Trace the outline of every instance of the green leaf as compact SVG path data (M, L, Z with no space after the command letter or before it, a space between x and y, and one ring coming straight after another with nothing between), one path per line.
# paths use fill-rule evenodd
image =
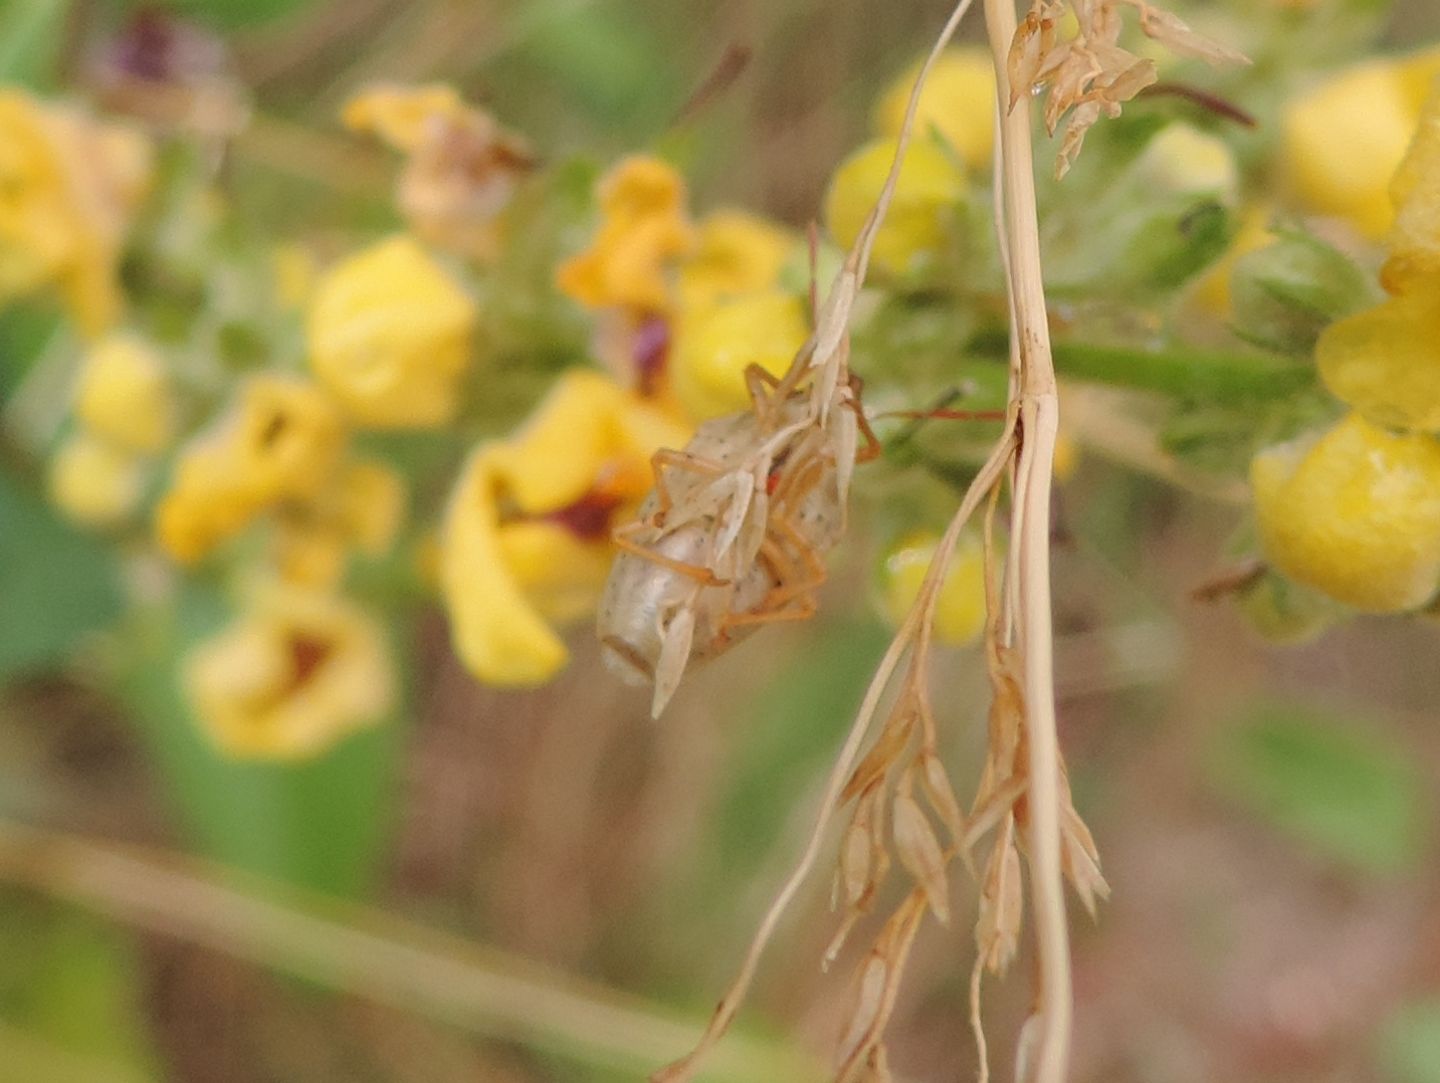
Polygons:
M1391 874L1414 868L1426 841L1426 812L1421 778L1408 751L1377 727L1343 720L1297 705L1264 705L1221 732L1209 761L1211 782L1224 795L1251 810L1322 857L1364 873Z
M1379 1039L1379 1057L1387 1078L1395 1083L1440 1083L1440 998L1432 998L1405 1006L1387 1021L1381 1031Z
M203 853L219 861L284 882L337 895L364 895L377 873L394 815L394 790L401 753L401 731L396 719L352 736L318 759L298 764L242 762L227 758L210 743L192 716L180 689L178 676L184 653L202 638L214 633L230 616L218 595L204 586L186 586L172 610L147 613L143 624L125 639L132 653L125 661L121 688L162 772L167 790L194 842Z
M83 634L109 624L120 611L121 597L114 557L98 540L65 524L47 504L6 473L0 471L0 681L22 671L53 663L63 657Z

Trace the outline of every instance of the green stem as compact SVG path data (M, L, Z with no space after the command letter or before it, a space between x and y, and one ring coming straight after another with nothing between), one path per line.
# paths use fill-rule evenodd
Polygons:
M1180 398L1226 402L1287 397L1314 382L1310 366L1271 356L1188 348L1159 351L1130 347L1059 340L1052 344L1057 373L1064 378L1165 394ZM967 346L978 357L1004 360L1009 346L1001 332L985 331L975 336Z

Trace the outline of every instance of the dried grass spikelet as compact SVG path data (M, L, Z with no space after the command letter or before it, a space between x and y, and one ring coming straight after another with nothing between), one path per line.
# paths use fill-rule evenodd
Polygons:
M1104 115L1118 117L1122 105L1158 79L1155 61L1137 55L1118 43L1123 26L1120 9L1128 6L1138 11L1140 31L1178 55L1197 58L1213 65L1248 62L1246 57L1193 31L1182 19L1143 0L1034 0L1010 46L1007 68L1011 90L1008 108L1013 110L1024 93L1048 90L1044 119L1048 133L1053 136L1063 115L1070 113L1057 159L1056 177L1063 177L1080 152L1087 130ZM1067 8L1073 13L1078 29L1074 37L1060 39L1056 29Z

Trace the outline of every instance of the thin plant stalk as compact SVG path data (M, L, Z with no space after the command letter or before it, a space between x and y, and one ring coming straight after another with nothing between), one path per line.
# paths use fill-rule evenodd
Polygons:
M1063 1083L1068 1062L1073 1003L1061 857L1060 810L1060 766L1055 712L1050 585L1049 518L1055 441L1058 425L1058 399L1041 269L1029 105L1002 111L997 144L1002 164L1002 186L996 193L997 203L1003 200L1008 246L1008 283L1014 320L1012 349L1018 349L1020 383L1018 401L1020 443L1012 515L1012 537L1019 550L1014 589L1021 651L1029 778L1027 801L1029 815L1028 856L1040 975L1037 1010L1039 1031L1034 1058L1033 1083ZM1011 101L1007 58L1017 27L1014 0L985 0L986 22L996 70L998 101Z

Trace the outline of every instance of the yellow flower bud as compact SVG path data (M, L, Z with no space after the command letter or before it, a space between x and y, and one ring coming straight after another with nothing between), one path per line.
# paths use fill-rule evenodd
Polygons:
M337 410L323 392L308 382L291 377L257 375L243 386L238 403L209 431L188 445L177 458L170 485L157 508L157 535L162 546L178 561L193 562L247 526L256 516L283 499L309 500L331 483L347 437Z
M914 131L921 136L933 130L951 144L971 170L981 171L989 169L994 135L995 78L993 63L988 50L982 47L966 46L946 50L936 61L922 90L915 117ZM910 95L921 66L917 61L899 77L877 101L872 122L877 134L892 138L898 137Z
M1429 435L1395 435L1352 413L1311 443L1297 442L1264 450L1253 459L1250 474L1260 535L1265 555L1279 572L1358 609L1379 612L1411 610L1430 600L1440 582L1440 445Z
M1377 424L1406 430L1440 431L1440 279L1426 288L1392 298L1327 326L1316 343L1316 359L1321 377L1333 394Z
M776 376L784 372L809 333L804 307L794 296L775 290L733 296L709 305L683 311L679 319L669 367L676 396L691 415L701 419L719 416L746 408L750 401L743 374L753 362Z
M333 523L316 521L304 516L281 516L277 522L273 544L273 563L278 575L285 583L324 590L336 587L343 579L350 550L346 537Z
M968 644L976 639L984 627L986 614L983 542L974 532L961 535L946 571L936 606L934 632L940 642L955 645ZM885 615L894 626L901 624L918 597L927 571L938 549L939 535L917 531L905 537L887 553L883 569L883 604Z
M873 267L887 275L903 276L944 249L949 241L956 207L966 194L966 178L949 156L932 140L921 138L909 143L889 211L876 236L872 256ZM832 236L846 248L852 246L882 189L891 166L895 147L894 140L876 140L861 147L835 171L825 201L825 219Z
M69 518L79 524L94 528L108 528L120 524L134 512L143 493L144 481L143 464L134 454L107 441L82 432L68 439L56 452L49 465L49 493L51 501Z
M225 754L244 759L293 760L317 756L348 735L378 723L395 702L395 680L392 663L379 624L350 602L336 596L277 585L231 627L195 649L184 664L184 689L206 734Z
M1440 49L1397 60L1371 60L1338 73L1290 102L1283 115L1283 151L1296 197L1308 210L1348 220L1362 235L1374 239L1382 238L1395 217L1389 194L1390 181L1405 154L1421 112L1424 85L1440 71Z
M699 225L694 253L681 265L679 282L682 307L689 308L712 303L726 296L771 288L775 285L783 265L795 244L795 238L786 230L762 218L738 210L722 210L710 214Z
M338 517L347 538L362 552L369 556L382 556L389 551L404 519L406 504L405 484L403 478L391 468L378 462L356 461L346 467L338 479L334 494L338 507Z
M411 237L401 235L383 241L331 267L318 284L306 324L311 368L357 424L377 428L415 428L442 425L452 418L458 405L461 379L470 359L471 338L477 316L475 302Z
M599 186L602 222L590 248L564 263L556 273L559 290L588 307L622 307L647 312L665 312L671 305L669 274L678 258L690 250L695 238L685 212L686 191L680 175L668 164L655 158L635 156L622 160L603 177Z
M172 437L174 425L174 406L169 375L164 362L147 343L131 335L113 334L96 343L88 352L83 363L76 392L76 416L93 432L120 447L136 453L154 454L164 449Z

